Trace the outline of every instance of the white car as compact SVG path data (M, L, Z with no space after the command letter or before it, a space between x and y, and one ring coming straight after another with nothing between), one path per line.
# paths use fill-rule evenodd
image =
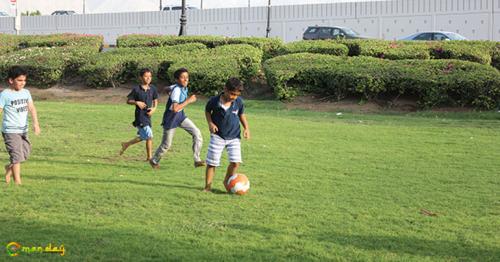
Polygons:
M444 41L455 40L468 40L468 39L461 35L453 32L439 31L430 31L428 32L421 32L413 34L409 36L398 39L399 40L412 40L433 41L441 41L446 40Z
M0 17L9 17L9 15L7 13L0 11Z

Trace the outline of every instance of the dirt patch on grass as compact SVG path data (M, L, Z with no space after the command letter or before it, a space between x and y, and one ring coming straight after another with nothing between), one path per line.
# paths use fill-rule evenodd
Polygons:
M311 95L296 97L293 101L284 103L286 108L291 110L298 109L326 112L347 112L366 113L389 112L414 112L419 110L416 99L410 98L400 98L390 101L386 100L364 101L359 98L346 98L340 101L330 99ZM125 103L126 97L135 83L127 83L115 88L97 89L89 88L82 84L78 83L68 83L53 86L47 89L40 89L33 87L28 87L35 101L66 101L83 103L114 104ZM274 100L274 96L272 91L263 81L255 81L248 86L242 95L245 99L266 100ZM472 108L450 107L441 107L433 109L433 111L444 112L468 112L473 110ZM160 103L165 103L167 95L165 88L168 85L161 83L157 85L160 93ZM206 97L199 95L198 97L202 99L206 99Z

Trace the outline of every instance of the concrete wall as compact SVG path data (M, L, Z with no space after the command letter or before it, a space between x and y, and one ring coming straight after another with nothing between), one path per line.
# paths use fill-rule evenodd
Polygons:
M500 41L500 0L393 0L395 1L361 2L284 6L273 6L271 14L271 36L281 38L287 42L300 40L305 29L311 25L337 25L350 27L364 35L376 38L394 39L420 31L433 30L455 31L471 39L486 39ZM44 34L70 32L103 35L107 44L114 44L117 37L124 34L140 33L149 34L178 34L180 12L138 12L134 13L119 13L64 16L22 17L20 34ZM252 36L266 36L267 7L253 7L249 8L240 8L188 10L188 34L193 35ZM13 18L0 18L0 32L13 32Z

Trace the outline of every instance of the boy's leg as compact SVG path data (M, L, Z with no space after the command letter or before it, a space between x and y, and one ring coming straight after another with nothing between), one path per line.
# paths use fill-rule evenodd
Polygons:
M211 189L213 178L215 174L215 166L207 165L206 169L205 186L203 190L205 192L210 192L211 190Z
M12 176L12 168L11 164L7 164L6 166L5 164L5 178L6 184L10 184Z
M207 153L206 160L207 167L206 170L205 186L204 191L207 192L211 191L212 181L215 174L215 167L220 166L220 159L222 155L222 151L224 150L225 146L225 140L216 135L212 134L211 137Z
M16 164L12 164L12 172L14 177L14 181L16 185L21 185L21 163L14 163Z
M224 184L225 187L226 185L226 184L230 177L235 174L240 164L238 163L231 162L228 167L227 170L225 178L223 182Z
M240 139L234 139L227 141L227 150L228 156L230 163L227 169L226 176L224 180L224 184L225 186L227 182L230 177L235 174L239 166L242 161L241 152L241 146Z
M129 146L133 145L142 141L141 138L137 137L127 142L125 142L121 143L122 147L122 148L119 153L121 156L124 153Z
M205 166L205 162L201 159L200 154L203 142L203 138L202 137L201 132L193 122L188 118L187 118L181 123L180 127L182 128L189 133L192 137L192 146L194 162L194 166L196 167Z
M157 149L153 157L150 162L153 166L154 167L158 165L163 155L168 151L172 144L173 138L175 134L175 128L171 128L173 129L164 129L161 143Z
M146 139L146 145L147 157L147 161L151 160L152 158L152 151L153 143L152 139L148 139L147 141Z

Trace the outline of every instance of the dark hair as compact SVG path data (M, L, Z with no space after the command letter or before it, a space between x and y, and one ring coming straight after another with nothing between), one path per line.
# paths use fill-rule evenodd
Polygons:
M226 83L225 86L226 87L228 91L243 91L243 85L241 81L237 78L235 77L231 77L233 78L229 78Z
M182 73L189 73L187 69L185 68L181 68L177 69L174 73L174 77L175 79L179 79Z
M15 79L20 76L24 75L25 76L27 75L27 71L23 68L19 66L12 66L8 71L8 79Z
M142 68L139 73L139 76L142 77L143 77L145 73L149 73L148 72L152 74L153 73L151 69L147 68Z

